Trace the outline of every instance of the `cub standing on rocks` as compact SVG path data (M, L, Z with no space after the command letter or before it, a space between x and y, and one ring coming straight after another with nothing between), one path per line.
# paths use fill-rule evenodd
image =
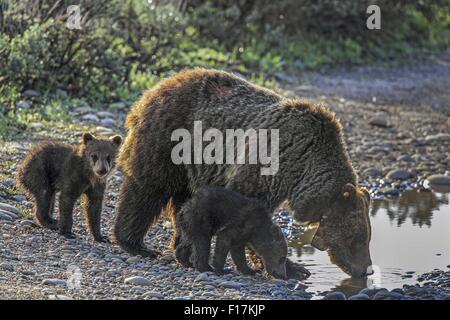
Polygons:
M278 278L286 278L286 268L287 246L286 240L279 226L273 223L269 210L256 200L244 196L231 190L221 187L208 186L194 193L193 197L183 206L180 212L176 217L176 225L180 227L181 234L175 253L177 260L185 266L190 267L190 250L192 245L192 261L195 268L202 272L215 270L218 274L222 274L226 258L229 251L238 270L245 274L252 274L256 273L246 264L245 247L249 245L263 261L267 273ZM216 244L213 260L213 268L208 264L211 242L213 235L217 235Z
M97 138L89 133L84 133L82 143L77 146L59 143L45 143L37 146L31 150L18 169L17 184L32 200L34 204L34 216L41 226L52 229L59 229L59 233L68 238L73 238L72 228L73 222L72 213L76 200L83 195L82 204L89 229L95 240L101 242L108 241L107 237L102 236L100 228L100 217L107 176L114 168L117 151L122 142L122 137L117 135L110 138ZM60 219L59 223L51 217L54 207L55 195L57 191L61 192L59 202Z

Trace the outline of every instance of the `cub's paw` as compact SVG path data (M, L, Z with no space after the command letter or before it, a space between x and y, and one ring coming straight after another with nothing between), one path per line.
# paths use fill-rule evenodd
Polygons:
M66 238L67 239L75 239L76 237L74 233L70 232L60 232L60 235Z
M106 236L100 235L102 236L94 237L94 239L96 242L105 243L109 243L107 244L111 243L110 239Z
M238 269L239 272L245 275L247 275L252 276L256 274L257 272L249 267L248 268L240 269Z

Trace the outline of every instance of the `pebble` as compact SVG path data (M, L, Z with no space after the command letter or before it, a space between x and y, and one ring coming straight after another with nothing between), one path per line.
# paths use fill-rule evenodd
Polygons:
M425 141L429 143L440 142L449 142L450 140L450 134L442 133L438 133L440 134L433 135L429 135L425 137Z
M240 289L242 286L242 284L238 282L234 281L223 281L219 283L220 288L221 287L233 289Z
M82 120L86 121L95 122L99 122L99 117L97 115L93 114L86 114L81 117Z
M0 210L3 210L11 212L18 216L21 216L22 214L18 209L13 206L10 205L5 203L0 203Z
M202 272L204 273L200 273L195 279L195 282L209 281L210 280L208 274L206 272Z
M364 174L369 176L372 177L378 177L382 175L382 171L376 168L369 168L364 171Z
M100 122L102 126L109 127L114 126L116 123L113 119L109 118L104 118L106 119L102 119Z
M23 109L30 109L31 105L28 101L22 100L18 102L16 106L18 107L16 108Z
M14 218L14 220L18 218L19 217L15 214L11 212L3 210L0 209L0 213L3 214L9 215L13 220Z
M383 128L387 128L391 126L390 125L388 121L384 115L376 115L370 119L368 123L371 125Z
M114 118L114 114L110 112L106 111L99 111L101 112L97 112L97 116L101 118Z
M357 294L355 295L354 295L348 298L348 300L371 300L369 296L366 294Z
M450 186L450 176L435 174L437 175L432 175L427 177L426 179L430 184L439 185L446 185Z
M152 298L163 299L164 297L164 295L158 292L150 291L149 292L145 292L143 295L143 297L148 298Z
M56 286L66 286L66 281L61 279L44 279L42 282L43 285Z
M129 258L125 261L130 264L136 263L139 263L141 259L141 258L137 256L133 256Z
M327 293L323 299L324 300L346 300L346 298L345 294L339 291L337 291L333 292Z
M47 297L51 300L74 300L73 298L65 295L61 295L58 294L54 295L50 295Z
M13 219L10 215L0 212L0 220L7 221L12 221Z
M11 272L15 271L14 270L14 266L12 264L5 262L4 262L0 264L0 269Z
M23 94L24 96L29 97L36 97L40 96L40 93L37 91L32 89L28 89L23 92Z
M33 122L28 125L28 127L32 129L39 130L44 129L45 127L42 123L38 122Z
M124 282L125 284L129 284L137 286L149 286L153 284L153 282L148 279L144 277L138 276L135 276L131 277L125 278Z
M410 178L410 173L404 170L399 169L397 170L390 170L386 176L387 179L394 180L406 180Z
M375 294L381 291L387 291L387 289L383 288L365 288L360 291L359 294L365 294L372 298Z
M404 298L405 297L401 294L397 292L390 292L386 290L383 290L378 292L373 296L372 300L400 300Z

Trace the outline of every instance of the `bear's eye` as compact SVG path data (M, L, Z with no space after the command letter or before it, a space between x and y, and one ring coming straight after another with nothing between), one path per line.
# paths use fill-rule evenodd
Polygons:
M110 163L111 162L111 158L109 154L106 158L107 162Z
M98 156L96 155L92 155L91 158L93 162L97 162L98 160Z

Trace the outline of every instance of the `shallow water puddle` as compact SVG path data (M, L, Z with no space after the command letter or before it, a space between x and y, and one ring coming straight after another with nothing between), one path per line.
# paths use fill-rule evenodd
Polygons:
M400 287L404 284L415 284L419 275L437 268L445 270L450 263L450 215L449 194L412 190L404 192L400 198L385 200L377 200L373 202L370 215L372 226L371 255L373 263L376 267L375 274L364 280L352 280L337 267L331 264L327 254L312 247L308 244L314 234L314 230L308 230L295 241L290 242L292 250L291 259L303 263L311 272L312 276L303 282L311 293L318 293L326 291L342 291L348 296L356 293L372 284L376 286L391 289Z

